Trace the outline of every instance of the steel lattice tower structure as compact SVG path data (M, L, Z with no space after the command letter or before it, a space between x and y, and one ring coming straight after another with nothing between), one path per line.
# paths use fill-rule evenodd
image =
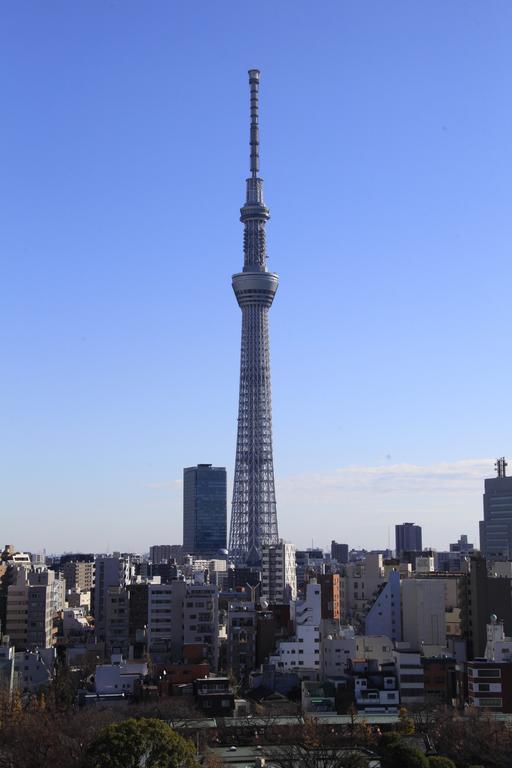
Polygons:
M267 271L266 261L265 226L269 218L269 211L263 201L263 182L259 175L259 106L258 102L260 71L252 69L249 73L250 95L250 176L246 182L246 200L241 210L240 219L244 226L244 271L233 275L232 284L242 315L240 385L237 441L230 535L230 555L236 563L256 564L260 562L262 544L278 544L278 531L274 481L272 439L271 387L268 323L268 313L278 286L278 275Z

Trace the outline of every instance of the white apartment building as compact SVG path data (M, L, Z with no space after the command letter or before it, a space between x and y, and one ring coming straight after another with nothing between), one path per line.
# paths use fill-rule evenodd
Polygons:
M296 562L296 547L289 542L279 540L278 544L272 545L262 545L262 578L261 593L263 598L273 605L289 603L297 598Z
M120 655L112 655L112 664L97 665L94 677L95 690L98 695L115 694L123 694L128 695L133 694L135 686L139 683L141 683L148 673L148 666L146 661L125 661Z
M365 675L356 676L354 681L355 687L355 698L356 706L359 712L374 713L398 713L400 702L400 694L397 685L397 679L395 675L390 672L387 674L374 674L373 677L370 669Z
M491 623L487 625L487 640L485 654L485 658L489 661L504 662L508 662L512 661L512 638L505 636L504 627L503 623L498 621L497 617L494 614L490 616Z
M292 612L296 628L296 633L293 639L280 642L276 654L269 658L269 663L274 665L281 671L294 671L300 673L303 679L320 680L323 673L321 653L321 586L314 581L307 584L305 600L292 603Z

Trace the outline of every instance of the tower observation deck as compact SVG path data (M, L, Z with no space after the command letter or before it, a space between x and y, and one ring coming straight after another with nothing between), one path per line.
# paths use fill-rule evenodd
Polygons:
M244 226L244 262L243 271L232 276L232 285L242 313L242 325L239 404L237 439L229 548L231 557L238 563L257 564L261 561L261 547L265 544L278 544L278 532L274 480L272 438L271 389L268 316L278 285L278 275L267 270L265 227L270 212L263 201L263 182L259 175L259 93L260 71L253 69L249 71L250 99L250 176L246 182L246 200L241 210L240 219Z

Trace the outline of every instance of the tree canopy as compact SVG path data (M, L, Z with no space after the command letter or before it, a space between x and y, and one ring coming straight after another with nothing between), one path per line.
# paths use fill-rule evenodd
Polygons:
M151 718L131 719L106 726L88 748L86 764L92 768L196 768L195 752L192 743L186 740L161 720Z

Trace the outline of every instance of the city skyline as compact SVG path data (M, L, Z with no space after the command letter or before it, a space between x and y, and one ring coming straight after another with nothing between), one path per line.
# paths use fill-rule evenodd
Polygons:
M425 545L442 548L465 532L477 545L484 479L493 477L495 456L510 455L510 420L496 388L510 377L511 363L503 352L503 336L509 326L510 239L509 140L512 7L499 2L486 9L460 1L421 9L398 2L392 15L379 5L370 13L357 2L329 3L314 13L303 3L261 6L266 21L256 39L247 40L248 9L170 8L158 2L145 14L131 1L119 8L94 2L14 5L3 10L1 53L5 117L0 129L3 151L1 248L5 258L0 319L4 340L2 486L0 505L6 517L5 537L24 549L73 550L137 549L139 521L144 519L148 543L181 541L181 469L203 461L227 467L229 488L233 478L239 314L226 279L239 257L239 178L246 159L245 72L258 65L265 75L264 168L273 217L271 258L288 282L273 311L272 351L276 482L281 536L304 548L313 539L327 548L331 538L357 546L384 547L396 523L413 519L423 528Z

